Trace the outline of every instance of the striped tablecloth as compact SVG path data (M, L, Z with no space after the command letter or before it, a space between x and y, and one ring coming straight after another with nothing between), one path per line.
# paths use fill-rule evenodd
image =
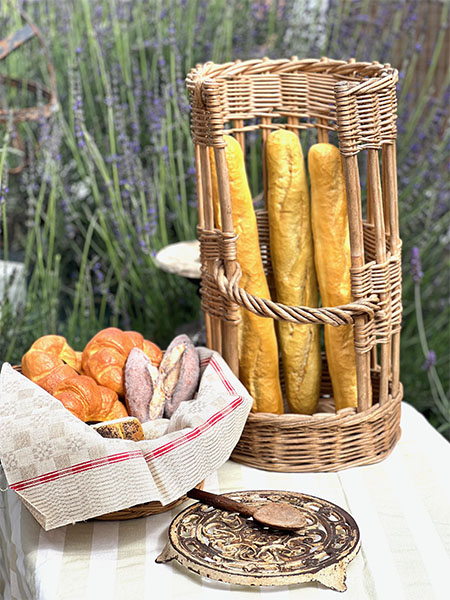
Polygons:
M205 490L223 492L247 489L268 489L291 490L321 497L337 504L351 513L358 523L361 534L361 551L347 569L347 599L414 600L448 599L450 567L450 444L430 426L414 408L404 402L402 413L402 437L391 456L379 464L345 470L338 473L304 474L289 474L260 471L229 461L215 474L205 481ZM165 545L169 522L183 506L163 514L130 521L112 522L93 521L60 528L47 532L42 529L10 489L0 494L0 597L4 600L96 600L100 598L122 600L130 598L172 600L228 598L231 590L235 600L265 597L269 600L336 598L338 593L315 583L273 588L256 588L225 584L201 578L176 563L156 564L155 560Z

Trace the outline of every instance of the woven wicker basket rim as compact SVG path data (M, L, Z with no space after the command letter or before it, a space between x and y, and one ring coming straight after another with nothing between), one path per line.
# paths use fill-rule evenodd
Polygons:
M398 70L394 68L388 63L383 64L376 61L370 62L357 62L352 58L347 61L330 59L326 57L300 59L294 56L289 59L272 59L265 57L261 59L239 60L232 62L220 64L209 61L203 64L198 64L191 70L186 79L188 85L195 82L207 85L208 80L212 82L217 79L234 78L271 74L303 73L313 73L332 74L343 82L352 81L355 85L347 92L354 94L364 93L377 90L387 86L391 86L398 82Z
M401 384L397 397L389 397L387 402L382 405L376 403L366 410L358 413L355 408L346 408L341 410L336 413L315 413L311 415L297 414L292 413L276 414L260 412L254 413L250 412L246 422L251 425L257 425L263 423L266 425L272 424L281 429L289 429L296 426L312 427L315 429L326 428L341 425L344 421L346 426L354 425L358 425L369 420L375 420L392 410L392 407L401 401L403 396L403 388Z

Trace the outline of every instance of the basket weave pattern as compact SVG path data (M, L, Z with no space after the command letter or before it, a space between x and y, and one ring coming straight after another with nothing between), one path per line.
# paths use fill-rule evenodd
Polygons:
M400 435L399 423L402 388L399 379L399 339L401 324L401 241L399 237L395 151L397 71L388 65L324 59L293 59L237 61L223 65L207 63L192 70L186 79L191 101L191 131L196 153L197 187L199 206L198 236L200 241L202 272L202 306L205 316L208 345L221 353L234 371L238 373L237 327L240 305L260 316L297 323L318 323L336 326L353 324L358 390L358 408L335 412L323 381L319 412L312 416L288 414L276 415L252 413L232 457L242 462L270 470L289 471L333 470L379 461L393 449ZM247 133L259 131L263 151L268 134L279 127L296 132L316 128L319 142L328 142L329 131L337 131L346 184L352 263L351 270L352 302L344 306L315 308L277 304L272 280L267 205L257 215L261 254L273 301L253 296L239 285L241 271L236 259L236 236L233 229L223 133L233 133L244 150ZM223 231L214 228L208 147L213 147L217 169ZM361 151L367 163L366 203L363 207L358 158ZM266 173L263 159L264 199L267 189ZM328 378L326 364L321 378Z

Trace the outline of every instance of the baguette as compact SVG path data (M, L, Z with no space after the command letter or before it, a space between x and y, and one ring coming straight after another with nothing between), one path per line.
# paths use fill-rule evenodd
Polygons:
M270 318L259 317L246 309L240 308L241 322L239 326L239 377L253 399L252 412L266 412L279 414L283 413L283 402L279 380L278 351L274 321ZM242 271L241 285L248 293L266 299L271 299L260 253L256 218L246 174L244 156L239 142L231 136L225 135L226 153L234 229L235 233L239 236L237 242L237 259ZM217 176L213 151L211 147L210 154L213 202L217 214L219 198ZM215 214L215 224L221 223L219 215Z
M270 236L270 247L277 301L284 304L318 307L318 294L311 228L308 184L301 145L298 136L291 131L277 130L268 135L266 146L266 156L268 183L268 205ZM319 325L296 324L286 321L278 321L278 332L285 378L286 396L290 411L295 413L312 414L316 409L319 398L321 373L320 338Z
M329 143L317 143L309 149L308 162L311 184L311 208L315 263L321 298L323 306L337 306L352 302L350 274L351 260L345 185L341 158L338 148ZM334 327L326 324L324 330L326 356L331 379L336 410L347 407L357 407L356 363L352 325Z

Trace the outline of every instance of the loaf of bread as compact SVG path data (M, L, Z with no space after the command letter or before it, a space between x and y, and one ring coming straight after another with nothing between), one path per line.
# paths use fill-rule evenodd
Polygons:
M137 418L131 416L107 421L91 425L91 427L103 437L108 438L126 439L134 441L140 441L144 439L144 432L141 424Z
M54 397L61 401L64 406L76 416L85 422L92 422L107 421L122 418L128 416L125 406L120 402L116 393L112 390L106 387L98 385L91 377L82 375L76 375L75 377L67 378L54 388L53 393Z
M125 365L124 375L125 393L125 399L128 413L133 416L139 419L140 423L144 423L150 419L150 404L156 387L158 376L158 369L152 364L150 359L143 351L136 347L131 350Z
M198 354L192 342L187 335L182 334L174 338L166 350L160 365L157 379L149 410L149 416L151 420L163 417L170 418L181 402L192 399L198 386L200 371L199 359Z
M283 413L283 404L280 383L279 384L278 348L274 323L271 318L260 317L242 307L239 331L239 377L254 400L252 412ZM256 218L246 174L244 156L239 142L231 136L225 134L226 153L234 229L235 233L239 236L237 242L237 260L242 270L241 286L250 294L270 300L270 294L261 259ZM213 152L211 148L210 159L212 178L212 189L214 204L217 208L219 199L216 168ZM215 219L216 223L221 222L216 214Z
M321 298L323 306L337 306L352 302L350 274L351 260L345 184L341 158L338 148L329 143L317 143L309 149L308 162L311 184L311 208L315 263ZM356 364L352 325L335 327L325 324L325 347L328 366L331 379L336 410L346 407L357 407Z
M309 190L302 150L298 136L291 131L277 130L269 135L266 142L266 159L268 183L268 205L270 236L270 250L277 302L294 306L318 307L318 291L314 263L314 254L311 229ZM296 324L285 321L278 321L278 336L282 357L286 395L290 411L295 413L312 414L316 409L319 397L321 373L320 338L319 325Z

